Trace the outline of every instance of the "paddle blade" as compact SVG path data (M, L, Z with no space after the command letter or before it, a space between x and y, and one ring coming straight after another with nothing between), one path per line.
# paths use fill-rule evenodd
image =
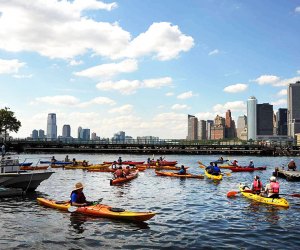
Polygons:
M296 197L300 198L300 194L296 194L298 193L294 194L290 194L289 196Z
M227 194L227 196L228 198L233 197L234 197L240 192L236 191L229 191Z
M75 206L71 206L67 209L69 210L67 211L72 213L77 211L77 207Z
M224 173L228 176L231 176L231 173Z

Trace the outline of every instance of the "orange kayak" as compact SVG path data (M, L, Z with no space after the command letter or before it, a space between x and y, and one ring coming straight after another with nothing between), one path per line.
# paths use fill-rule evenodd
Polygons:
M98 205L94 205L83 207L78 207L76 211L74 212L98 217L117 219L135 221L145 221L150 219L156 215L156 213L150 212L138 212L130 211L118 208L114 208L110 206L102 204L96 204ZM37 198L37 200L40 205L65 211L68 211L68 208L71 206L69 202L66 202L62 204L61 203L54 200L50 200L43 198Z
M172 172L164 172L155 170L155 173L159 176L167 176L172 177L187 178L191 178L204 179L204 175L198 175L188 174L188 173L181 175L183 174L179 174Z
M114 179L111 179L110 181L110 185L114 185L124 183L129 181L138 177L138 174L139 170L134 171L136 172L129 173L131 174L125 177L122 177Z
M20 170L44 170L48 168L50 166L22 166L21 165Z

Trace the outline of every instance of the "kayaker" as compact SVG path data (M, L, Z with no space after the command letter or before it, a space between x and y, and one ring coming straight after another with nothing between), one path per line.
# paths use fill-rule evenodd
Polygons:
M56 161L55 157L54 155L51 159L51 163L55 163L57 160Z
M177 174L181 175L185 175L186 174L186 170L184 166L185 165L181 165L181 168Z
M151 164L151 161L150 156L147 160L147 164L149 168Z
M217 164L216 162L212 169L212 175L220 175L221 173L221 171Z
M77 166L78 164L78 163L74 157L72 160L72 164L73 166Z
M120 156L117 161L119 165L122 165L122 158Z
M232 163L233 166L238 167L238 162L235 158L234 161Z
M83 184L81 182L77 182L79 183L76 183L75 187L71 194L71 205L74 206L84 206L88 205L88 201L87 203L86 198L83 192Z
M131 173L130 168L129 166L128 166L127 165L124 171L125 176L130 175L130 171Z
M84 160L83 159L82 165L83 167L87 167L88 166L88 162Z
M266 197L273 198L279 198L279 194L280 186L278 182L276 181L276 177L272 176L271 178L270 176L270 183L267 184L265 188L265 194L268 196Z
M210 175L213 171L214 165L213 167L213 162L210 162L210 165L206 167L206 170Z
M155 165L157 166L155 167L160 167L160 160L158 158Z
M218 161L223 162L223 157L221 156L218 160Z
M295 161L292 159L291 159L288 165L288 170L292 170L295 171L297 167Z
M252 193L259 194L263 191L263 185L261 181L260 182L260 177L258 176L256 176L255 175L254 180L251 186L251 190L254 192Z
M250 168L254 168L254 165L253 160L250 160L248 167Z
M115 160L112 165L112 169L117 169L117 162Z
M66 155L65 160L65 162L70 162L70 160L68 156L69 155Z
M115 178L121 178L125 177L125 175L123 171L121 165L114 173Z

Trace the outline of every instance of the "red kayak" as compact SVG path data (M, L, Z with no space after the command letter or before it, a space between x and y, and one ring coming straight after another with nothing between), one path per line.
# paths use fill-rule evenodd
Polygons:
M265 165L264 167L258 167L254 168L246 167L241 167L231 168L231 171L234 172L252 172L258 170L266 170L266 169Z
M122 165L140 165L144 163L144 161L139 162L137 161L122 161ZM112 164L115 162L103 162L103 164ZM117 161L116 163L118 165L119 165Z
M130 181L131 180L137 178L139 170L135 170L137 171L132 172L128 175L126 177L122 177L114 179L111 179L110 181L110 185L114 185L119 184Z

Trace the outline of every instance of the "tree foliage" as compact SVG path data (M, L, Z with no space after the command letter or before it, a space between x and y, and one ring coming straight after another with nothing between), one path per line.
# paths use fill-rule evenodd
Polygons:
M14 112L10 111L9 108L5 107L4 109L0 109L0 134L2 133L4 134L4 138L6 138L6 136L7 132L11 131L12 132L17 132L21 126L21 122L14 116Z

